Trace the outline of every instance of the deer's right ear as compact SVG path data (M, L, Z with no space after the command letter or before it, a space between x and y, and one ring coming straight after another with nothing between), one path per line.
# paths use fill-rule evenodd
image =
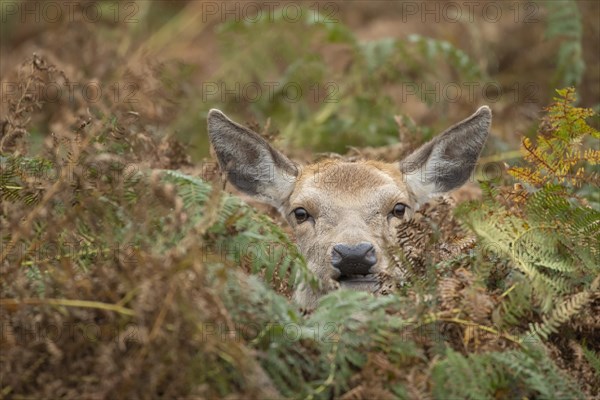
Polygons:
M298 172L297 167L286 157L275 149L264 139L256 133L230 120L227 116L217 109L211 109L208 114L208 131L211 143L215 151L222 171L226 173L228 181L243 192L275 207L280 208L290 195L293 190Z

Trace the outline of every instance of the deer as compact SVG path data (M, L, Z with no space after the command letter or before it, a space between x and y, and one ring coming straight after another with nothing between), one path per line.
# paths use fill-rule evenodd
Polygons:
M218 109L211 109L208 114L208 135L220 168L228 182L244 194L259 202L273 206L289 224L299 251L304 257L309 268L321 282L320 289L314 289L306 284L300 284L294 290L292 298L304 310L314 309L323 295L338 288L370 291L376 283L378 273L388 270L391 263L384 250L394 243L395 233L400 223L411 218L417 210L432 199L449 193L464 185L472 175L488 136L492 118L491 108L483 106L469 117L445 130L398 162L390 163L374 160L347 161L330 158L306 165L298 165L272 146L267 140L255 132L233 121Z

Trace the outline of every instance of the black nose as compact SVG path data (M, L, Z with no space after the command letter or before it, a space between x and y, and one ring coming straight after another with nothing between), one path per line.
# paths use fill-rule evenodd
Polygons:
M332 265L340 271L342 275L365 275L369 274L369 270L377 261L375 250L372 244L364 242L357 245L350 246L342 244L335 245L332 250Z

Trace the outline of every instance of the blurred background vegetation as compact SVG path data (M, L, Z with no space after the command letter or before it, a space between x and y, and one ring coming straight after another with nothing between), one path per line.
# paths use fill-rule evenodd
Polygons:
M408 116L407 126L422 126L419 142L472 112L480 104L490 104L495 116L490 154L517 148L521 135L533 134L539 112L548 104L556 87L576 86L580 105L598 109L600 96L600 34L598 25L599 5L594 1L479 2L475 5L396 1L320 2L262 2L160 1L77 3L73 7L60 9L41 3L2 1L1 71L5 94L14 78L15 67L34 52L47 58L82 88L89 88L88 99L96 96L97 89L124 109L134 110L155 121L154 129L164 135L174 135L189 146L188 151L196 161L208 155L206 112L213 107L221 108L242 122L264 125L270 118L269 131L279 135L279 145L300 159L315 151L345 152L350 147L386 145L400 141L394 115ZM35 132L46 134L60 116L37 122ZM57 101L69 101L69 90L62 85Z

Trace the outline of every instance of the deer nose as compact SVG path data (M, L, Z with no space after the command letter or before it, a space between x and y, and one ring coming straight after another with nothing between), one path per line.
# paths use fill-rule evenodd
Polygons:
M374 246L370 243L364 242L357 245L352 245L338 244L333 247L332 252L332 265L340 271L342 276L347 275L368 275L371 267L376 264L377 260Z

